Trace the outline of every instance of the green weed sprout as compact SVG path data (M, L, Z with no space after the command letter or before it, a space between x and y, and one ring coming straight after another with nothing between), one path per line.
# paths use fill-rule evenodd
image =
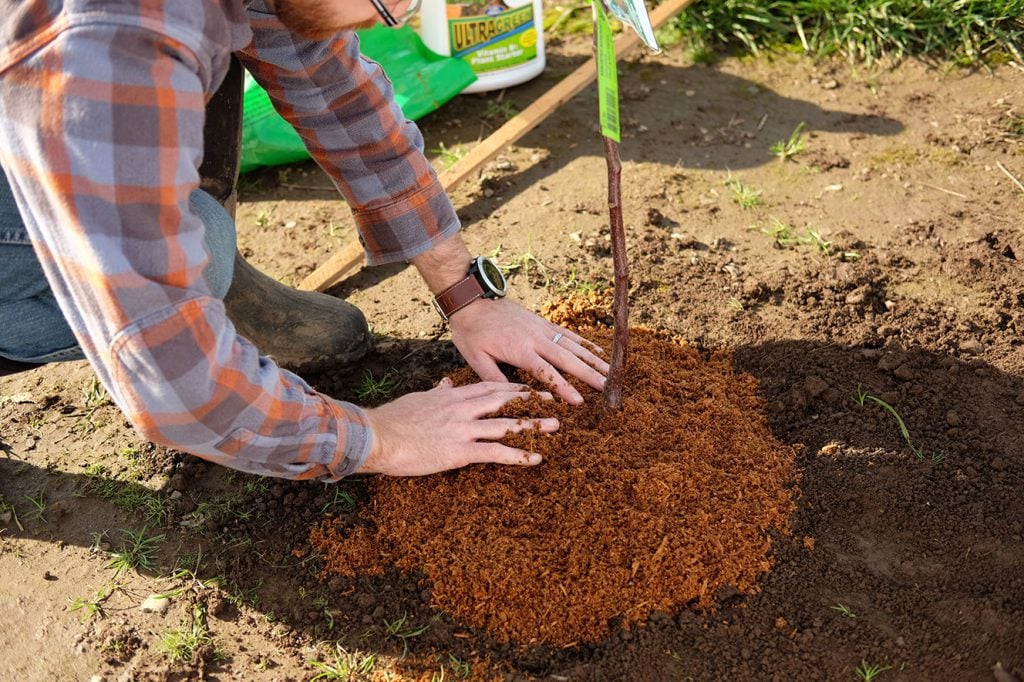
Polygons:
M846 617L854 619L858 616L847 606L840 603L829 607L833 610L837 611L842 615Z
M403 613L403 616L393 621L384 620L385 634L386 638L396 638L402 640L403 650L402 659L405 658L408 652L408 640L420 636L429 629L430 624L425 625L418 627L408 625L407 620L407 615Z
M13 504L5 500L2 494L0 494L0 517L5 517L9 515L10 518L6 518L1 521L5 523L9 520L13 520L17 526L20 532L24 532L24 528L18 518L15 508Z
M462 158L466 153L465 149L461 144L451 148L447 147L443 142L440 142L438 147L429 151L438 154L442 166L446 169L450 168Z
M191 620L164 635L159 643L160 650L168 654L173 662L187 662L192 660L198 650L205 645L215 645L215 640L207 628L205 608L197 604L193 609ZM214 656L219 655L215 650Z
M367 371L361 384L357 389L356 394L359 400L364 401L383 401L389 399L397 388L402 384L402 378L394 375L389 371L379 378L377 378L369 371Z
M318 671L317 675L311 678L310 682L317 682L321 680L336 680L346 682L353 679L362 679L369 675L375 666L376 658L373 654L362 655L357 652L349 652L339 646L332 663L311 659L307 660L307 664L311 666Z
M45 493L44 491L39 491L33 496L26 496L26 498L33 506L32 511L25 515L25 520L32 519L46 523L44 516L48 505Z
M146 529L136 531L124 530L126 541L120 550L110 553L111 558L106 567L114 570L116 577L125 572L135 569L154 570L154 562L158 544L164 540L164 535L146 536Z
M333 512L335 510L343 513L351 511L357 506L356 501L352 494L344 490L337 489L332 500L325 504L320 512L325 514L329 510Z
M802 133L805 127L805 122L800 122L792 132L789 139L785 141L779 141L770 147L770 151L775 155L783 162L784 162L806 150L806 146L803 140Z
M94 617L104 618L106 614L103 608L103 603L120 587L116 585L109 583L99 589L92 598L83 598L69 599L68 611L82 611L81 617L82 623Z
M757 190L746 184L740 180L730 176L723 183L732 193L733 201L743 209L748 209L756 207L763 203L761 190Z
M870 665L862 660L861 665L854 670L859 680L863 682L871 682L884 671L891 669L891 666Z
M915 445L912 440L908 429L904 421L895 409L883 400L864 391L862 387L858 385L856 400L859 405L863 406L865 401L869 401L881 407L888 412L896 419L900 432L908 446L919 460L924 458L923 449Z

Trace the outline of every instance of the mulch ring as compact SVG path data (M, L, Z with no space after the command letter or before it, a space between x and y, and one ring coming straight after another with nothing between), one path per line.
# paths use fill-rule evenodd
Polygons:
M562 427L554 434L527 432L507 437L506 443L543 454L545 462L534 468L476 466L423 478L374 478L369 482L371 502L361 513L365 523L351 528L330 518L311 532L311 545L326 558L325 575L379 574L388 566L423 575L434 607L500 641L561 646L604 640L613 628L642 623L655 611L674 614L687 607L714 609L717 596L757 592L759 577L772 568L772 534L788 534L798 492L794 449L777 441L770 432L755 378L735 373L728 352L706 356L664 334L634 328L631 334L622 412L606 413L599 394L579 386L588 401L581 408L533 398L506 406L503 416L556 416ZM582 333L607 350L611 345L611 330L593 327ZM470 381L474 375L466 369L455 380Z

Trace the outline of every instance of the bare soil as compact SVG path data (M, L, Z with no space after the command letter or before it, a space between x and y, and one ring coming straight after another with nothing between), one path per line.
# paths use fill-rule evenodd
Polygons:
M330 574L309 536L329 518L337 529L365 528L393 483L352 479L334 487L245 477L138 440L82 363L47 367L0 379L0 493L11 508L0 515L0 676L4 679L309 679L322 671L308 662L363 664L367 677L400 679L699 680L738 679L857 679L856 668L885 667L881 680L1024 680L1024 389L1022 229L1024 162L1024 72L1012 65L969 71L912 62L870 69L791 56L693 65L674 49L658 57L635 53L621 66L625 214L631 263L632 323L680 339L691 351L692 379L666 366L662 393L700 394L711 366L730 356L734 380L750 389L750 416L793 459L798 479L787 530L766 532L768 568L742 589L726 581L705 600L681 595L650 609L630 590L613 590L583 626L567 637L530 637L526 626L502 632L436 591L476 588L445 575L437 544L429 545L438 575L403 561L347 576ZM596 90L590 87L454 194L470 248L512 267L513 294L529 307L606 287L612 278L601 142L595 130ZM368 374L401 378L400 392L425 389L462 365L414 272L400 265L362 271L331 291L363 307L380 339L364 364L307 377L321 390L354 401ZM294 284L353 236L351 220L320 171L308 164L256 172L243 179L240 243L255 265ZM501 95L463 96L421 122L429 150L468 148L503 122L508 101L522 109L586 58L590 43L581 37L552 44L544 76ZM479 469L441 478L453 502L449 515L498 479L521 484L524 505L547 472L561 477L593 460L566 456L528 472ZM109 557L125 543L125 530L142 531L156 540L152 568L114 574ZM666 482L685 488L671 457L705 432L680 433L668 413L664 449L645 452L643 465L663 463ZM160 647L168 632L196 623L213 638L176 662ZM624 494L610 511L623 534L646 495ZM804 149L783 162L768 150L804 122ZM567 625L580 600L566 600L545 612L552 629ZM170 594L165 614L140 611L146 596ZM552 523L583 519L578 510L564 506ZM669 548L683 547L683 530L670 536ZM501 589L488 597L500 613ZM352 654L337 662L336 644Z

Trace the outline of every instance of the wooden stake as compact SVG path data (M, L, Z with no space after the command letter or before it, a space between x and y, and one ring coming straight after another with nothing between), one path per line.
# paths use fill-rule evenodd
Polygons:
M448 193L473 174L505 147L515 142L542 122L554 111L590 84L597 76L596 60L591 58L538 99L471 150L449 169L439 176L442 185ZM353 240L307 277L298 286L299 290L323 291L343 279L362 264L362 248L358 240ZM680 12L695 0L668 0L655 8L651 15L652 26L656 29ZM626 29L615 43L615 53L617 58L640 43L640 39L634 31Z

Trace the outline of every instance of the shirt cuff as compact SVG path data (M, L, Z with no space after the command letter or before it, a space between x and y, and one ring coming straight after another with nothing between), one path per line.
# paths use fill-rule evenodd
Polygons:
M371 450L373 439L373 434L365 413L360 407L350 403L329 399L330 403L336 412L338 425L337 440L338 456L328 465L329 479L338 480L357 472L363 465Z
M374 266L411 259L427 251L457 233L462 227L454 208L439 181L435 180L427 186L388 205L365 209L354 212L360 240L364 247L368 266Z

